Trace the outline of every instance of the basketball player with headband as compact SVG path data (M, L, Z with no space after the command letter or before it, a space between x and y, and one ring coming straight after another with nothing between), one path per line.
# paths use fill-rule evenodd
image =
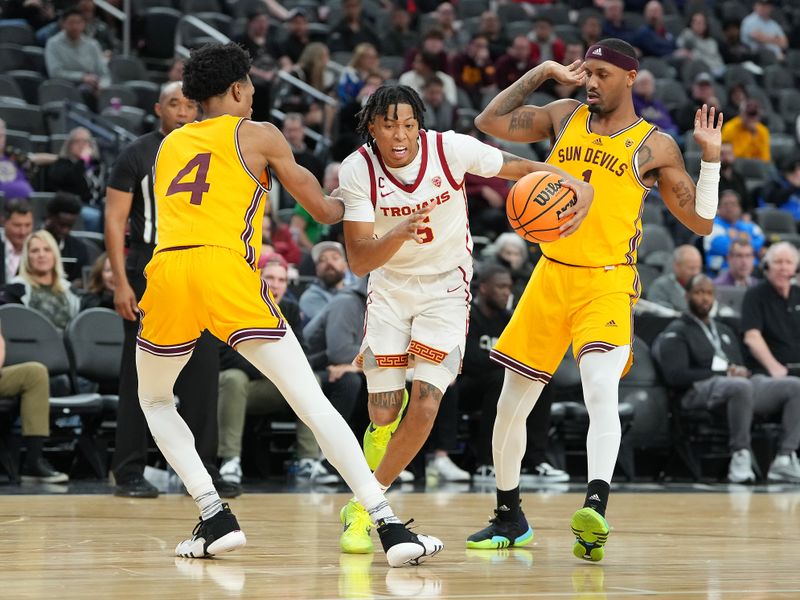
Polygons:
M430 432L443 394L459 372L465 343L470 301L470 282L472 274L472 241L468 227L464 179L465 173L516 180L531 172L544 170L559 174L578 197L573 216L562 228L562 236L574 233L587 213L593 194L591 185L553 165L531 161L509 154L465 135L424 130L424 106L418 94L406 85L387 85L372 93L360 114L358 132L369 141L343 161L339 174L341 196L345 204L344 233L350 267L356 275L370 275L363 344L358 358L367 378L370 424L364 437L365 456L381 487L388 488L422 448ZM339 541L345 553L365 553L373 551L369 533L373 525L363 507L354 499L339 512L345 529ZM405 392L406 369L414 366L410 400Z
M696 184L687 172L676 141L636 115L632 100L632 89L639 66L634 48L623 40L605 39L589 48L583 59L566 66L550 61L543 62L495 97L476 119L476 127L492 136L524 144L549 138L554 140L547 162L594 186L594 205L579 230L572 236L541 244L542 256L510 321L490 356L506 368L493 434L493 454L497 488L497 508L489 526L468 537L467 548L492 549L530 543L534 534L520 507L519 482L520 468L526 445L525 420L571 344L580 369L584 399L590 419L587 441L588 483L584 506L573 515L571 525L576 538L573 549L574 556L595 562L602 559L609 530L605 512L621 438L618 404L619 381L632 365L632 308L642 290L635 264L642 233L641 218L645 196L655 184L669 210L687 227L699 235L710 234L718 203L722 114L704 105L696 112L693 136L702 151L700 174ZM541 107L522 104L548 78L569 85L586 85L587 102L564 98Z

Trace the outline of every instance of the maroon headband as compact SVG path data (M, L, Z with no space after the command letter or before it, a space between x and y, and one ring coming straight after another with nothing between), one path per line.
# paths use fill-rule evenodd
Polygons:
M587 51L583 60L595 59L604 61L621 68L625 70L638 70L639 66L639 61L635 58L626 55L601 44L593 44Z

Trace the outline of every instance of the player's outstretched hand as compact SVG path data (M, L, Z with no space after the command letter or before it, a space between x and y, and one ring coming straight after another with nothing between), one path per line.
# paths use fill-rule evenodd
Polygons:
M561 237L567 237L576 231L587 215L593 201L594 193L594 189L590 184L580 181L563 181L562 185L574 191L576 195L576 203L571 213L573 216L560 226Z
M115 286L114 295L114 303L116 311L126 320L135 321L139 312L136 296L130 285L126 282L120 282Z
M429 214L436 205L433 201L427 205L418 209L396 227L397 232L404 240L413 240L420 244L430 241L429 237L430 231L424 225L428 218Z
M565 85L581 86L585 84L586 76L584 68L584 63L581 58L568 65L562 65L554 61L548 61L549 72L549 77L555 80L559 83Z
M714 106L709 107L707 104L703 104L696 112L694 123L694 128L693 137L703 152L704 156L716 157L717 162L721 146L721 132L723 121L723 113L719 111L715 124L715 116L716 110Z

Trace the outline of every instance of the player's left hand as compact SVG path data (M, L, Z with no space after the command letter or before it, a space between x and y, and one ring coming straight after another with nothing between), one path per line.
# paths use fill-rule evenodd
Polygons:
M567 219L565 223L560 226L561 238L569 236L576 231L587 215L590 207L593 201L594 193L594 189L590 184L580 181L570 181L564 180L561 185L574 191L576 195L576 203L572 211L572 217Z
M720 153L721 143L721 132L723 121L723 113L719 112L715 123L716 108L713 106L709 107L707 104L703 104L697 111L695 116L693 137L703 152L703 160L710 162L718 162Z

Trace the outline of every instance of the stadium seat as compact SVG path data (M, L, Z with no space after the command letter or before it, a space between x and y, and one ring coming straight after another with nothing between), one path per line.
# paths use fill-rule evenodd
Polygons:
M32 135L46 135L47 132L42 111L39 106L23 105L0 102L0 118L17 130L24 131Z
M26 23L14 20L7 22L0 22L0 43L6 43L17 44L21 46L36 44L34 33L30 26Z
M111 74L112 83L116 84L132 80L148 80L148 75L145 65L137 57L131 56L115 56L110 59L108 66Z
M137 106L138 98L137 93L132 89L122 84L113 84L101 90L98 97L98 111L101 112L111 105L112 99L117 98L120 100L122 106Z
M26 70L12 70L5 73L9 76L13 77L22 91L25 101L29 104L34 105L38 104L38 93L39 87L46 78L38 72Z
M489 2L486 0L460 0L457 6L459 18L463 20L470 17L477 17L489 9Z
M37 103L43 106L52 102L62 102L66 99L76 103L83 103L83 98L77 87L71 82L59 79L50 79L42 82L39 86L37 92L38 98Z
M47 72L44 55L44 49L39 46L23 46L22 50L24 62L20 68L37 72L47 77Z
M182 17L182 13L172 8L158 6L149 8L144 11L142 20L143 34L143 44L139 51L146 63L148 58L160 63L164 63L172 60L175 53L175 35L178 23Z
M0 97L11 98L24 101L25 99L21 88L14 78L6 74L0 74Z
M145 80L133 80L124 82L122 85L132 91L136 94L136 101L135 106L143 110L147 113L151 113L155 104L158 102L160 94L160 86L153 82Z
M645 224L643 227L643 233L638 252L639 259L644 259L650 254L657 251L673 252L675 245L673 239L668 229L662 225L652 224Z
M781 209L769 207L760 207L755 210L757 222L767 235L774 234L790 233L792 234L797 233L797 227L792 213Z
M645 225L664 225L664 218L662 206L652 202L645 201L644 203L642 215L642 223Z

